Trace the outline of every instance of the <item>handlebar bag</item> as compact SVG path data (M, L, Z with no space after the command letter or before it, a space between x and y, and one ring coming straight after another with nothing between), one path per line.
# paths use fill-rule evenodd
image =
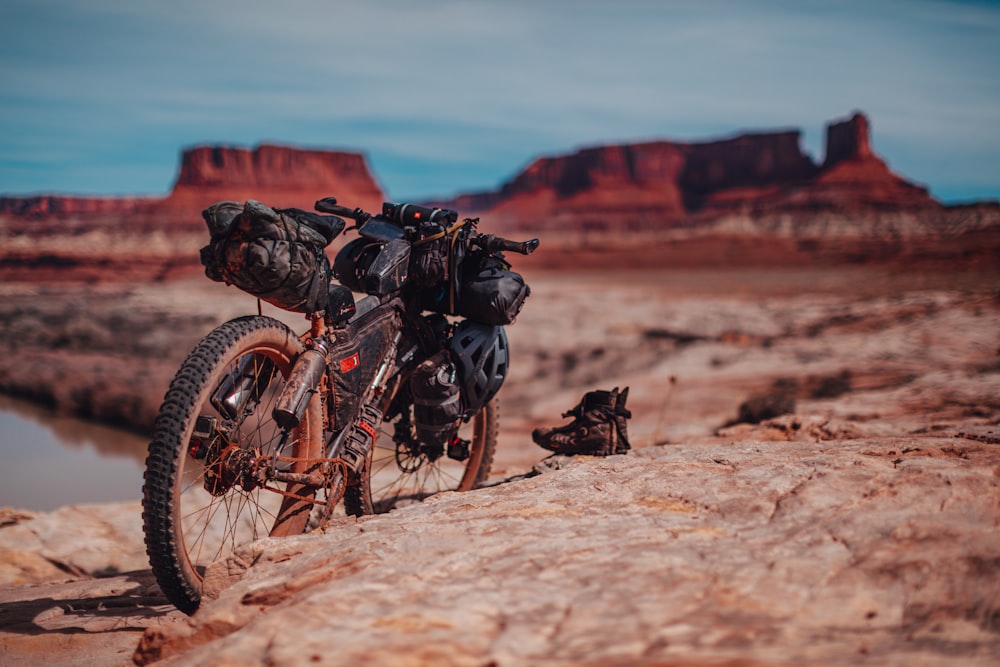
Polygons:
M490 325L507 325L512 323L521 309L525 300L530 294L530 288L524 281L521 275L510 270L510 265L501 257L495 254L485 255L476 254L468 258L463 269L457 305L457 314L477 322Z
M426 222L420 225L420 239L414 242L410 257L410 284L416 293L416 301L423 309L448 315L456 314L456 296L458 292L460 268L464 263L470 226L466 220L446 227L437 223Z
M355 292L379 296L384 296L400 289L407 280L410 260L410 244L406 241L399 239L385 243L361 237L346 244L338 253L334 260L333 273L340 283Z
M275 210L257 201L247 200L240 210L239 202L220 202L206 209L202 214L211 233L211 242L201 250L201 260L210 279L235 286L280 308L294 312L314 313L326 308L331 270L324 248L344 227L343 219L327 216L320 216L296 209Z

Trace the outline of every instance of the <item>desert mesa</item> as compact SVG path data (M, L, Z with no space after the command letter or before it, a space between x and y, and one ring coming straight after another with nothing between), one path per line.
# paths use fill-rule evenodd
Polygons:
M869 118L858 112L826 125L825 158L819 164L802 150L799 130L762 131L702 142L655 141L584 148L567 154L538 158L496 190L463 194L447 199L426 198L423 202L455 209L463 216L481 217L493 230L538 235L555 251L528 260L538 268L789 265L880 263L937 263L996 266L1000 258L1000 205L995 200L947 206L933 197L927 188L893 172L871 145ZM212 145L184 149L177 178L166 197L86 197L49 194L0 196L0 231L6 239L0 254L0 278L20 280L163 280L200 271L197 249L208 239L199 211L214 201L256 199L274 206L310 209L317 198L334 194L343 204L378 211L385 196L363 153L266 145L249 148Z

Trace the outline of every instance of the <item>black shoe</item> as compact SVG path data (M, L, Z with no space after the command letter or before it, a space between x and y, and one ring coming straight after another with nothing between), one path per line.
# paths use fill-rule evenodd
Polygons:
M604 456L626 452L630 447L627 438L626 420L632 415L625 407L628 391L627 387L620 393L617 387L610 391L598 390L588 392L575 407L564 413L563 417L575 417L571 423L560 427L536 428L531 435L535 443L547 450L566 455L581 454Z

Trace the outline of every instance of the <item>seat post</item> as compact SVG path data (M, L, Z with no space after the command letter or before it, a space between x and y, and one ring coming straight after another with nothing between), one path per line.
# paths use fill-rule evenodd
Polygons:
M320 338L326 335L328 330L326 322L325 312L323 311L317 313L313 313L307 317L311 320L310 337L315 340Z

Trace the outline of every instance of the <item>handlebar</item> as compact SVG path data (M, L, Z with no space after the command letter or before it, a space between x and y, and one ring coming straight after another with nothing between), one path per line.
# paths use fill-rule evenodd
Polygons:
M469 242L471 246L481 248L489 253L501 251L515 252L524 255L529 255L537 249L540 243L539 239L535 238L524 242L519 242L510 240L490 234L479 234L470 238Z
M422 220L435 221L455 221L459 214L448 209L433 209L410 204L399 204L385 203L383 209L383 215L392 219L401 224L418 222ZM522 242L514 241L490 234L472 234L469 238L470 246L482 249L489 253L500 251L513 252L529 256L538 248L540 241L536 238ZM315 202L314 207L318 211L352 219L362 224L374 216L359 208L351 209L337 204L336 197L326 197Z
M373 216L360 208L351 209L337 204L336 198L332 197L326 197L315 202L314 207L317 211L354 219L361 224Z

